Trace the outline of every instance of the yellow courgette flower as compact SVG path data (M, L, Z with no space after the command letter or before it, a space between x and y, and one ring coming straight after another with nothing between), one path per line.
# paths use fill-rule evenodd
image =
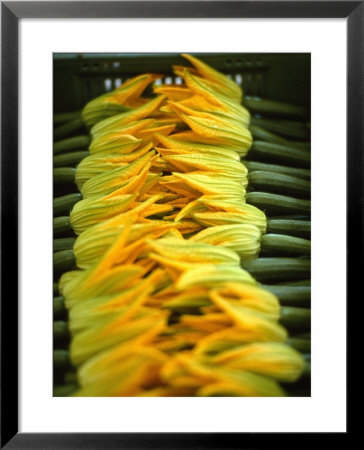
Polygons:
M158 145L160 141L159 140L157 136L158 135L163 135L168 136L175 129L176 125L175 123L172 124L164 125L146 128L137 133L136 132L136 137L142 139L142 142L145 143L151 142L154 146Z
M197 71L199 75L205 79L217 84L224 94L234 99L237 103L241 103L243 94L241 89L234 81L230 79L224 74L214 69L210 66L193 56L188 54L182 54L182 56L188 60L194 67Z
M79 235L75 242L74 248L73 248L76 260L77 266L81 268L85 268L97 262L97 261L107 250L113 243L120 232L125 226L125 224L120 223L107 227L101 227L98 225L91 227ZM154 221L155 222L143 224L141 223L136 223L132 225L131 229L126 241L126 244L136 241L146 236L155 239L161 236L174 226L173 224L164 222Z
M208 288L202 288L196 287L185 291L180 293L176 292L173 287L172 293L171 291L165 295L160 295L159 297L161 300L161 307L169 310L184 313L198 310L202 307L207 306L211 304L208 293Z
M81 200L75 204L70 214L70 221L73 229L76 234L80 234L81 233L91 226L104 220L108 219L132 208L138 194L124 194L126 195L113 196L109 198L106 196L94 196Z
M159 185L171 191L184 197L193 199L197 198L201 195L200 192L192 188L176 178L174 174L169 176L163 176L159 181Z
M147 344L166 327L167 312L155 310L147 313L139 318L134 317L127 321L122 314L105 324L92 326L74 336L71 342L70 349L70 355L72 363L77 366L103 351L107 350L116 345L124 343L130 345L131 343L136 344Z
M210 155L214 157L221 157L238 161L240 160L240 156L235 150L227 149L220 145L206 144L196 142L201 138L191 131L182 133L177 133L167 137L161 135L157 135L159 142L167 148L158 148L158 150L162 155L175 154L179 154L200 153L204 155Z
M260 229L263 234L266 229L266 218L263 212L257 208L251 205L245 203L231 202L224 200L217 200L199 199L206 206L216 209L214 211L198 212L192 213L192 217L199 223L207 227L234 224L249 224L254 225Z
M285 329L277 323L277 319L273 319L271 314L266 314L249 307L245 307L239 304L223 300L218 301L216 296L210 296L212 302L229 316L236 326L249 330L255 330L265 335L271 329L275 330L280 327L282 336L287 336Z
M225 396L254 397L280 397L285 396L284 390L280 387L278 383L268 377L265 377L248 372L240 371L237 373L233 373L230 371L224 373L232 378L214 383L209 383L199 389L196 393L197 396L220 396L227 397Z
M269 378L246 371L237 370L222 368L207 361L197 359L187 352L181 352L166 362L161 371L163 379L173 386L194 386L197 390L196 395L203 396L207 395L232 396L283 396L284 392L277 382Z
M250 113L246 108L224 97L219 96L218 94L214 94L214 98L213 103L202 95L191 92L191 96L182 100L170 100L167 104L167 106L164 106L160 109L165 109L173 101L177 106L186 108L197 111L211 113L218 116L222 116L226 118L230 118L249 125L250 121ZM201 89L203 86L203 81L200 81L200 87ZM186 76L190 78L190 74L187 71ZM193 78L189 81L193 82Z
M88 282L93 273L95 266L91 266L86 270L78 270L71 279L67 274L62 275L60 282L60 291L64 297L66 306L69 310L77 303L89 298L117 293L133 285L136 281L141 279L146 272L144 268L135 264L129 265L117 266L104 273L91 283Z
M188 387L162 386L160 387L152 388L147 390L143 390L135 396L144 397L190 397L194 396L195 389Z
M244 182L245 187L247 184L247 169L241 162L220 156L220 157L206 155L199 153L191 153L188 154L164 156L163 159L168 163L175 167L180 171L185 172L192 172L196 171L207 172L225 175L232 179L236 179L240 182Z
M109 295L103 295L89 298L79 302L69 309L70 330L73 335L85 329L99 325L105 324L115 317L122 315L125 320L134 315L145 306L147 300L164 278L166 274L161 270L155 270L146 278L141 280L135 285L127 289L120 293Z
M80 192L84 183L89 179L106 171L120 167L124 167L128 164L138 159L147 153L152 147L153 145L150 141L150 143L128 154L108 153L97 154L88 156L83 159L76 168L75 178L75 182Z
M143 74L126 81L120 88L102 95L90 101L84 108L82 112L82 117L83 121L87 127L91 127L98 122L104 119L119 113L123 111L127 111L134 104L136 99L140 96L148 85L157 79L162 77L161 75L153 74Z
M184 114L180 114L181 119L199 136L202 143L219 144L235 151L242 155L246 155L252 144L252 136L250 132L247 128L233 124L230 122L223 122L220 120L209 119L200 117L196 117Z
M123 344L104 352L81 366L78 372L78 376L81 387L74 395L77 396L129 396L142 395L146 388L148 393L152 388L156 389L160 389L160 384L159 371L162 365L167 359L166 355L151 346L145 346L132 344L128 345Z
M165 95L169 100L175 101L179 101L184 100L188 98L192 95L192 93L186 86L176 85L161 85L163 86L154 85L153 88L154 92L157 94Z
M255 284L257 283L250 274L239 266L230 264L229 265L221 264L200 264L184 272L178 280L176 284L176 288L179 292L192 287L216 287L221 286L228 282L241 282Z
M261 315L261 317L277 321L280 315L280 306L277 297L265 289L247 284L241 283L227 283L222 287L217 289L211 290L209 294L212 302L218 309L222 309L228 314L234 314L239 311L249 309Z
M237 102L237 96L230 96L228 92L223 90L217 83L202 77L198 74L194 72L189 68L185 67L186 68L181 68L181 76L184 80L186 85L191 91L193 95L197 95L201 96L207 100L211 104L219 107L228 102L233 103L236 105L240 106L242 102ZM249 113L245 108L245 112L241 116L244 117L244 121L249 121Z
M81 192L84 198L97 195L106 195L111 193L124 186L131 178L140 174L146 166L149 170L151 166L151 158L155 155L155 151L151 151L129 164L123 167L118 167L99 174L91 178L84 183L82 187Z
M250 343L218 354L212 359L213 363L236 370L245 370L274 378L280 381L291 382L296 381L302 373L304 366L304 362L301 355L297 351L285 344L274 342L267 342L263 343Z
M124 113L118 114L106 119L102 120L92 127L91 132L92 137L95 138L99 135L119 128L125 125L148 117L152 112L156 110L165 99L165 96L161 95L149 101L145 104L139 107Z
M235 109L229 108L224 104L224 107L209 104L205 99L204 109L198 106L201 102L197 103L197 108L192 108L186 105L193 103L190 101L176 102L168 101L167 107L163 107L163 110L167 112L172 111L176 113L179 118L182 113L193 117L199 117L227 124L235 125L237 127L248 127L250 122L250 114L243 110L239 111L235 111ZM200 96L196 96L194 97L201 98Z
M142 143L142 139L136 137L136 132L154 124L154 119L146 119L135 122L129 123L123 126L99 134L93 138L89 148L91 154L108 153L129 154L134 150Z
M232 225L225 225L210 227L201 231L190 238L191 241L202 242L227 248L235 251L240 256L241 260L247 260L255 258L258 256L260 249L260 245L261 231L255 225L245 224L234 224Z
M187 150L184 152L190 153L188 149L192 150L194 146L196 151L190 152L195 153L200 151L204 152L205 148L208 152L216 150L221 150L221 153L233 159L240 160L239 151L235 147L226 142L222 143L198 134L191 130L185 130L174 134L170 137L168 137L169 139L173 138L174 142L178 141L178 143L171 148L177 149L181 148ZM201 149L197 149L197 146L201 146Z
M192 262L187 262L180 260L175 260L160 254L153 252L148 252L147 258L153 261L164 269L169 278L170 281L175 282L179 279L182 273L189 270L199 264ZM157 299L157 303L159 303Z
M229 98L217 92L207 81L193 75L187 70L185 70L184 75L185 82L194 95L202 97L209 103L219 111L224 111L230 115L234 116L237 120L241 121L247 125L250 123L250 114L248 110L240 104L242 102L236 102L234 98Z
M258 329L250 327L233 326L207 336L199 341L193 351L197 355L214 355L224 351L238 347L245 343L264 342L284 342L287 336L286 330L276 322L272 322L264 328L261 327Z
M226 314L219 312L214 313L210 313L201 315L194 315L184 314L180 316L179 325L182 327L190 327L195 330L202 331L209 333L214 333L231 326L232 322L230 318Z
M203 243L187 241L174 238L165 237L155 240L148 240L148 243L152 250L165 257L185 263L214 264L228 264L237 265L240 263L240 259L237 254L233 251L225 248Z
M212 171L210 172L203 172L195 171L197 172L183 173L173 172L173 176L176 180L185 184L201 194L212 195L225 195L231 197L240 199L243 203L245 200L245 187L247 184L246 172L244 166L239 174L236 174L237 178L230 177L223 174L222 173L218 174Z

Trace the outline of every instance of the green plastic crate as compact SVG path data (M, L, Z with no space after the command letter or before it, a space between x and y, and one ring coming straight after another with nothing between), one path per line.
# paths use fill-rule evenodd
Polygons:
M188 62L178 54L165 53L147 54L142 53L134 54L97 54L93 53L83 54L59 54L54 54L54 112L58 113L81 109L89 100L118 87L127 79L138 74L146 72L154 72L164 74L163 82L174 83L179 81L170 69L173 64L188 64ZM255 96L293 103L308 107L310 106L310 53L275 53L269 54L241 53L195 53L199 58L216 69L230 76L243 87L244 95Z

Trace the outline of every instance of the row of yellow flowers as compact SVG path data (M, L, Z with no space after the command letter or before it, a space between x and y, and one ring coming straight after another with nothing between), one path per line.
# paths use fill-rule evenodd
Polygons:
M154 74L143 74L128 81L119 88L90 102L83 110L83 119L91 133L90 155L81 161L76 172L76 181L83 198L71 211L71 223L78 237L74 248L78 269L64 274L59 284L69 312L69 323L72 336L70 352L80 386L75 396L281 396L286 394L278 382L296 381L303 369L303 361L300 355L285 343L287 332L279 323L280 306L276 297L260 287L250 274L241 268L240 261L258 257L261 235L266 231L266 218L263 212L245 202L247 170L240 160L249 150L253 139L249 130L250 113L241 105L243 92L233 81L190 55L183 55L193 67L175 66L173 72L184 80L182 85L154 85L155 98L142 98L145 88L161 76Z

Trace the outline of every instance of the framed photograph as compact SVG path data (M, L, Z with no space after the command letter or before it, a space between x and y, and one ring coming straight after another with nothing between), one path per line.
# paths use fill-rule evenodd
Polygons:
M348 438L347 383L347 301L361 270L350 250L362 238L363 54L364 2L120 1L112 2L2 2L2 284L2 383L1 448L249 448L284 438L294 445L297 439L309 440L312 433Z

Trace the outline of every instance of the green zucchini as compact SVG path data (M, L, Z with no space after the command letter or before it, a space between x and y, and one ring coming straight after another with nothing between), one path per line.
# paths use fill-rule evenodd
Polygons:
M290 138L298 140L310 140L310 128L308 123L304 122L284 120L271 119L267 119L259 117L251 117L251 125L258 126L267 130L271 132L279 134L284 136Z
M261 245L260 256L277 256L310 255L311 249L311 242L308 240L291 236L278 234L266 234L261 237Z
M68 350L62 349L55 349L53 352L53 358L54 368L57 370L64 370L71 367L70 355Z
M81 201L82 195L79 193L73 193L61 197L55 198L53 202L53 214L54 216L58 216L66 214L69 214L70 211L76 202L77 203L80 199Z
M73 383L71 384L67 384L54 386L53 391L53 396L56 397L68 397L78 389L78 385Z
M302 286L311 287L311 279L302 279L304 280L289 281L281 283L277 283L276 286L281 285L288 285L293 287L297 286L296 287Z
M74 119L63 124L54 129L53 134L53 140L56 141L63 138L70 136L76 132L83 130L84 126L82 121L80 117L75 119Z
M73 250L63 250L53 254L53 263L54 271L59 272L63 272L74 269L76 266L75 256L74 255Z
M62 296L58 296L53 298L53 314L54 318L58 319L63 318L67 314L67 310L65 306L63 297Z
M294 337L291 337L287 338L286 343L298 351L302 353L306 353L311 351L311 340L309 339L305 339Z
M59 217L55 217L53 220L53 231L54 235L57 235L68 231L72 229L71 227L70 220L69 216L61 216Z
M286 214L282 215L274 215L274 217L272 217L272 220L293 220L310 221L310 219L309 215L305 214Z
M287 141L289 144L295 147L306 151L310 151L311 149L311 144L310 142L294 141Z
M66 151L87 148L89 146L91 139L89 135L78 135L80 136L75 136L70 138L64 139L53 144L53 150L55 154L60 153Z
M310 151L311 147L311 143L309 142L295 141L289 140L267 130L263 128L256 125L250 125L249 128L255 141L264 141L283 145L307 151Z
M311 332L297 332L299 333L295 333L293 337L296 337L302 339L311 339Z
M311 234L311 221L303 220L297 220L275 219L269 219L267 222L267 233L282 234L309 239Z
M288 141L282 137L266 130L265 129L255 125L251 125L249 128L251 132L254 139L255 140L260 140L268 142L286 145L288 144Z
M248 173L248 184L249 188L258 191L271 192L269 193L287 194L306 198L310 198L311 186L310 181L284 174L265 171L253 171Z
M269 216L281 214L310 214L311 206L311 202L308 200L294 198L277 194L262 192L249 192L246 196L246 202L261 209Z
M249 160L256 161L255 160L264 162L281 164L282 165L288 164L288 165L292 164L296 167L310 168L311 157L310 156L310 152L299 149L292 146L260 141L254 141L246 159Z
M309 278L311 269L310 264L310 260L301 258L273 257L264 257L253 260L242 262L242 267L250 273L258 282L265 283L272 283L282 281L305 279Z
M55 341L63 341L69 339L70 335L67 322L58 320L53 322L53 336Z
M53 115L53 124L56 125L57 125L77 119L81 117L81 111L76 111L72 112L62 113L57 113Z
M311 375L311 361L305 361L304 371L302 375L304 377L310 377Z
M287 306L281 307L281 312L280 323L284 326L289 330L303 330L310 329L311 319L311 310L307 308L303 308Z
M245 165L249 172L258 171L264 171L272 173L276 173L288 175L304 179L311 179L311 171L308 169L285 166L274 164L268 164L263 162L251 161L245 161L244 159L243 164Z
M56 167L64 167L76 165L83 159L88 156L89 156L89 152L87 151L78 151L74 152L66 153L54 156L53 161L53 166Z
M75 178L75 173L76 169L75 168L67 167L58 167L53 170L53 180L55 184L73 183Z
M53 252L58 252L64 250L72 250L75 242L76 238L72 237L68 237L66 238L60 238L54 239L53 244Z
M72 384L70 383L77 384L77 374L74 370L70 369L72 370L67 371L64 376L64 380L66 384Z
M277 116L290 118L294 118L307 119L309 116L309 109L305 107L292 104L288 103L279 102L274 100L270 100L257 97L245 96L243 103L250 111L260 113L266 114L272 116Z
M303 286L281 285L267 285L265 284L261 286L277 296L282 306L310 307L311 295L311 286Z
M288 385L284 386L288 397L296 398L305 397L310 397L311 395L311 391L310 387L304 387L300 389L292 389L292 387L291 385Z

